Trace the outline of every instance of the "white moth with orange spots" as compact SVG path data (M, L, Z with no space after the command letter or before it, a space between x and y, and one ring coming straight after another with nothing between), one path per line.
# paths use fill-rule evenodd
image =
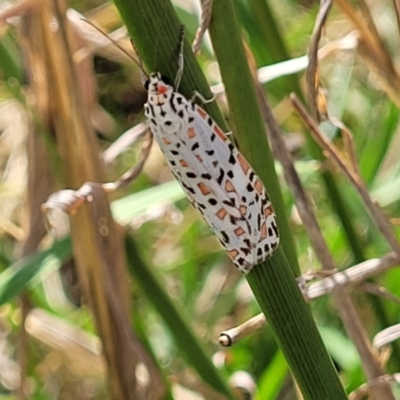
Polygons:
M279 237L276 216L263 184L244 157L230 141L226 135L203 109L177 91L183 66L183 59L181 50L179 68L174 87L168 84L160 73L152 73L145 85L148 92L148 100L145 106L145 115L149 121L151 130L166 159L169 166L191 203L202 215L204 219L214 232L232 260L242 273L247 273L255 265L270 257L278 247Z

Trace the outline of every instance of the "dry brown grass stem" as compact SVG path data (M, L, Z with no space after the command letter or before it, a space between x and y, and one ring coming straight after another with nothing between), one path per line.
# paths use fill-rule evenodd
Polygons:
M361 400L365 398L368 394L372 392L374 388L377 388L381 386L386 386L392 383L400 383L400 374L386 374L378 378L363 385L349 395L349 400Z
M397 33L400 33L400 1L398 0L393 0L393 4L394 6L395 12L397 23L398 28L399 32Z
M332 4L332 0L323 1L318 13L315 24L308 52L309 64L306 71L307 93L307 102L310 108L311 115L318 121L320 121L320 115L318 102L319 94L318 65L318 47L324 25L328 17Z
M384 43L379 35L368 8L364 1L359 0L360 8L358 12L348 0L337 0L336 3L355 25L359 32L359 48L360 54L379 78L378 82L382 88L388 95L393 102L400 108L400 77L393 63L392 58Z
M368 260L349 268L342 272L336 272L324 278L305 287L302 282L303 278L297 278L301 284L301 289L306 300L310 302L323 296L328 295L335 291L342 289L350 290L353 288L362 288L365 281L376 276L380 276L385 272L400 265L400 258L394 253L389 253L381 258ZM226 337L222 339L222 345L230 345L247 336L266 324L264 314L259 314L243 324L239 326L220 333Z
M196 32L195 38L192 45L193 54L197 55L199 53L200 49L205 33L209 26L212 15L212 10L213 0L204 0L202 3L202 9L200 25Z
M358 192L377 227L386 240L393 251L400 255L400 245L388 222L379 207L374 203L369 194L365 184L360 175L357 167L350 156L350 162L342 154L336 146L330 141L326 137L319 129L316 123L307 112L305 108L297 98L295 94L291 94L291 100L294 107L303 120L310 132L312 136L332 162L344 173ZM351 154L354 154L354 150L351 148ZM347 143L352 146L349 140Z

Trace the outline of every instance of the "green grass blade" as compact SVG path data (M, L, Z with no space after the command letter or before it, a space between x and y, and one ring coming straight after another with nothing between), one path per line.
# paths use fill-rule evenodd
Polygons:
M188 361L201 377L216 390L231 398L233 398L226 384L212 363L205 350L196 338L190 327L188 321L172 302L170 297L165 291L163 287L154 274L142 260L139 255L136 244L130 236L126 236L126 245L129 271L138 283L142 286L143 290L169 328L175 339L178 348L185 356Z
M71 243L69 237L57 242L46 251L35 253L18 261L0 274L0 305L1 305L13 299L30 286L36 284L50 274L58 269L67 258L71 256Z
M168 204L185 197L184 193L179 185L175 180L164 184L141 191L121 198L112 202L111 207L114 219L119 223L125 225L131 222L133 218L137 217L146 212L151 205L160 204Z
M247 277L248 281L259 304L268 321L270 326L303 395L306 400L338 400L347 398L333 364L325 348L308 306L307 306L295 281L291 275L284 255L281 250L273 258L255 267Z

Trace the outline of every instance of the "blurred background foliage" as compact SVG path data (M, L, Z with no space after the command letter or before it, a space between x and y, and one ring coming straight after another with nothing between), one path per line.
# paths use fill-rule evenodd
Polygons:
M39 246L47 252L21 260L26 233L26 210L28 178L27 137L35 124L36 134L47 135L48 129L39 116L38 103L27 80L30 67L24 49L25 43L21 34L21 16L36 6L28 1L19 3L3 1L0 5L0 249L0 350L0 399L26 398L35 399L108 399L106 369L92 316L82 300L70 259L71 245L68 239L55 245L46 236ZM131 316L135 330L156 361L175 399L221 398L198 377L203 376L186 347L184 334L180 337L161 305L155 308L153 299L162 295L154 290L165 290L174 305L184 317L225 381L233 388L260 399L295 399L296 390L284 360L266 326L227 350L216 343L220 332L237 325L259 312L246 282L232 266L216 239L188 203L172 176L159 149L154 145L142 173L131 186L111 195L113 216L127 228L144 262L162 284L157 288L144 280L137 282L134 261L128 257L130 269ZM317 216L330 250L341 270L370 257L378 257L390 250L373 224L356 192L338 171L334 171L340 193L356 233L356 243L350 243L336 214L334 201L321 182L321 165L306 148L302 124L289 106L288 95L294 90L300 97L304 88L304 62L319 6L318 2L271 1L260 12L258 0L235 0L244 40L251 47L258 69L275 63L276 77L264 84L303 183L313 202ZM341 8L333 6L319 46L329 49L320 61L320 76L328 101L329 114L339 118L351 129L361 173L373 196L394 224L398 224L400 189L398 108L381 87L380 78L358 53L355 27ZM80 22L75 10L109 32L122 26L114 5L93 1L71 1L68 17L75 33L85 39L90 51L79 55L92 61L91 78L95 84L91 119L105 163L107 180L113 181L138 161L143 138L137 135L113 155L111 151L131 127L143 120L143 107L146 97L138 68L111 45L98 45L87 36L88 27ZM313 302L311 307L325 342L348 393L365 382L353 343L346 337L328 296ZM399 270L393 269L379 277L379 283L394 296L379 303L361 291L354 293L368 337L399 320ZM370 1L357 6L368 7L378 31L394 62L399 63L399 29L392 1ZM302 272L318 269L319 265L295 208L293 197L280 178ZM200 6L197 1L175 0L174 7L186 29L189 40L193 39L199 23ZM220 83L218 68L207 36L198 60L211 86ZM54 143L47 139L59 188L63 188ZM340 133L327 127L324 131L340 146ZM393 357L388 364L388 372L398 371L400 359ZM229 114L223 95L217 97L229 125ZM121 44L131 52L129 41L122 33ZM21 310L27 301L30 310L25 316ZM21 375L25 378L24 389L20 389ZM291 65L278 63L292 59ZM26 335L20 333L24 323ZM19 297L27 289L27 296Z

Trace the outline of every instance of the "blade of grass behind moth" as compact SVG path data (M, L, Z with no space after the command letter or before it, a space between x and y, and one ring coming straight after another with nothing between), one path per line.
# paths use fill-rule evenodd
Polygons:
M257 46L263 48L258 58L264 63L261 65L267 65L290 59L290 56L285 46L284 39L279 29L276 18L270 7L268 2L264 0L249 0L248 2L252 18L261 33L258 38ZM299 83L299 76L297 75L288 75L283 78L278 80L279 84L279 88L282 87L281 95L284 96L293 91L301 98L302 96L302 92Z
M280 248L275 256L254 268L246 277L270 325L303 394L306 399L343 399L347 398L345 393L313 320L311 314L291 273L284 251ZM230 107L231 117L234 121L239 145L241 149L260 174L270 193L275 208L276 198L270 191L271 187L268 182L275 173L271 162L265 163L266 151L262 144L267 148L264 126L260 113L251 76L243 48L242 41L236 21L232 1L215 0L210 32L212 42L218 60Z

